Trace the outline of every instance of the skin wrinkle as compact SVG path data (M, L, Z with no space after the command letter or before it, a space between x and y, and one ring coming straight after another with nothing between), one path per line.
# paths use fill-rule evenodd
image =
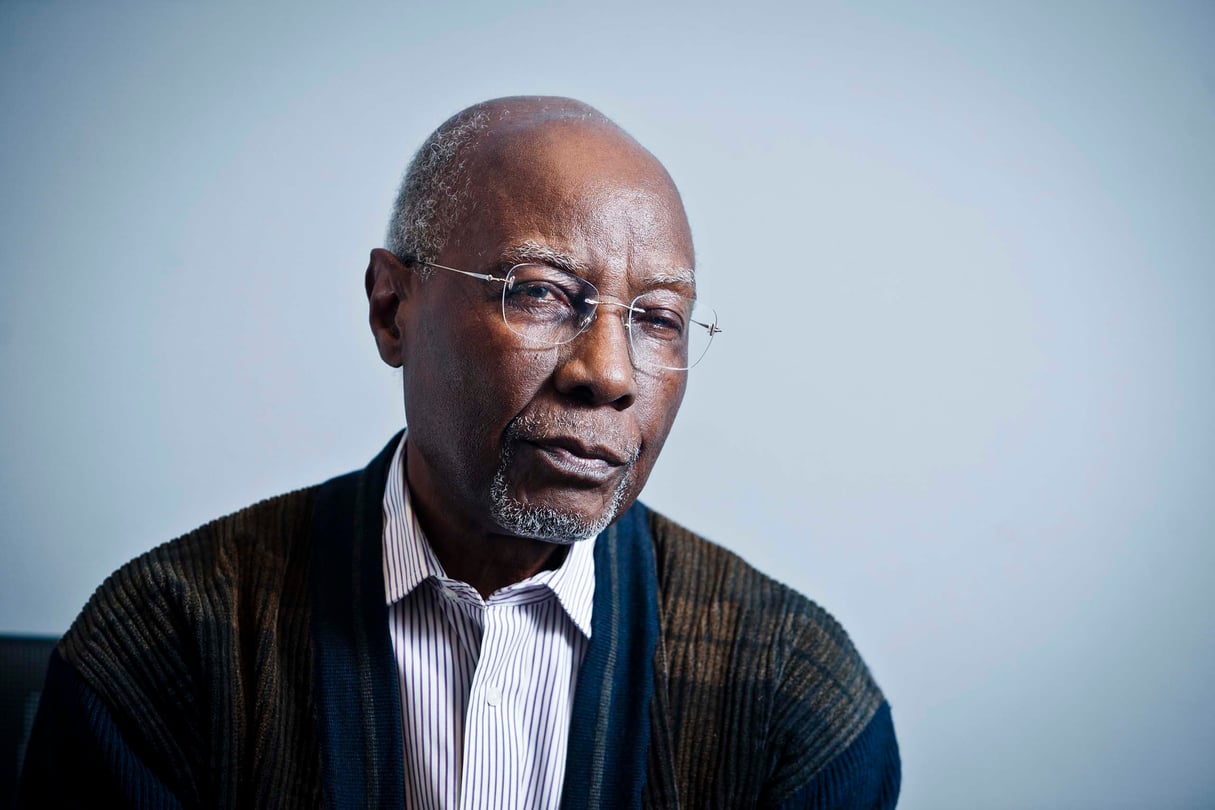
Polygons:
M584 278L589 268L574 256L533 240L526 240L521 243L504 248L501 252L503 263L503 272L509 266L528 263L546 264L550 266ZM644 292L659 287L681 287L689 289L680 292L690 292L695 298L695 276L692 268L678 267L662 271L657 271L646 274L640 286Z

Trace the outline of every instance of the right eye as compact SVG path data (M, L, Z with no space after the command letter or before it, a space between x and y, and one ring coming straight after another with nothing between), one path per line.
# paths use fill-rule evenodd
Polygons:
M509 297L518 298L537 303L560 303L566 301L566 294L557 286L549 282L537 280L516 280L507 292Z
M504 292L506 305L531 310L559 310L564 314L574 309L585 294L577 278L565 272L540 264L516 265L509 274L510 281Z
M544 281L532 280L530 281L517 281L505 290L504 305L507 310L519 313L520 317L531 318L541 318L545 320L560 320L570 318L574 312L574 308L567 293L557 285Z

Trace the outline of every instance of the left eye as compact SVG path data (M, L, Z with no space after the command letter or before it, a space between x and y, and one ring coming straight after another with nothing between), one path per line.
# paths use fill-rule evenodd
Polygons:
M684 330L684 321L680 314L672 310L660 308L645 308L643 312L633 314L632 321L649 336L668 340L680 337Z

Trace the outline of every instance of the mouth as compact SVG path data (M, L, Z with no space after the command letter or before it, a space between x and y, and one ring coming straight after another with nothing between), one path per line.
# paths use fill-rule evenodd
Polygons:
M619 481L622 475L628 475L640 456L640 441L621 426L562 413L539 415L523 415L513 420L506 430L506 445L519 455L517 473L541 486L545 480L563 486L596 489Z
M602 444L589 444L573 436L532 437L526 441L542 450L562 457L566 457L578 463L595 463L618 467L632 463L636 457L636 452L624 453Z
M615 451L599 446L589 446L566 437L525 440L525 446L535 451L533 457L541 470L560 479L591 486L600 486L617 476L621 469L629 465L630 459Z

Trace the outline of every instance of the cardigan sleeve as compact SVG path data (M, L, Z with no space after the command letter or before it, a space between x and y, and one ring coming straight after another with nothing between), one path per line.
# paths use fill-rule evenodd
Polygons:
M107 705L79 676L74 668L55 651L52 656L18 786L17 807L39 808L43 807L90 808L101 806L122 806L175 810L183 805L121 731Z
M889 705L844 629L828 614L814 604L794 622L774 697L770 755L773 766L762 804L769 807L832 810L879 810L896 806L901 780L900 758Z
M896 806L901 780L901 764L888 703L883 702L859 736L799 790L780 805L783 810L797 810L813 808L819 810L885 810Z

